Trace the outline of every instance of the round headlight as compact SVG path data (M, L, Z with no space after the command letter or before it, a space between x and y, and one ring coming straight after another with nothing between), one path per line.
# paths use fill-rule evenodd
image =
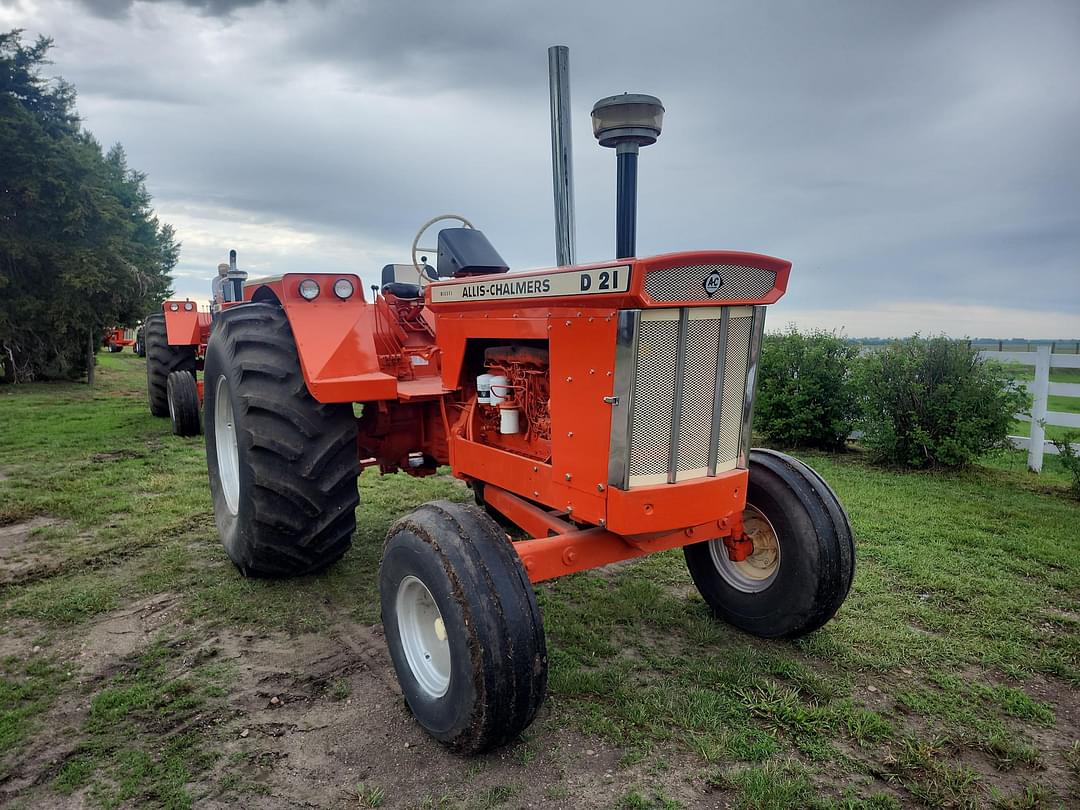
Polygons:
M189 302L185 302L184 307L185 311L190 311L194 309L194 305L193 302L187 301Z
M305 279L299 283L299 293L306 300L311 301L318 297L320 290L318 283L312 279Z
M347 299L353 295L354 291L353 284L347 279L339 279L334 283L333 288L334 294L341 299Z
M179 310L179 305L176 303L172 303L168 306L170 306L170 310L175 312Z

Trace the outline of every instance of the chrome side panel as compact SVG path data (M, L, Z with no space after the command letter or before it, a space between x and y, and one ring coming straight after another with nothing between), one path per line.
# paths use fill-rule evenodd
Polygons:
M609 485L624 489L628 487L630 447L630 438L632 429L633 395L640 331L641 310L621 310L618 314L616 353L612 407L611 435L609 457Z
M765 317L765 306L755 306L746 370L745 392L743 408L742 425L739 447L738 468L748 469L750 448L752 439L752 426L753 408L758 376L758 369Z

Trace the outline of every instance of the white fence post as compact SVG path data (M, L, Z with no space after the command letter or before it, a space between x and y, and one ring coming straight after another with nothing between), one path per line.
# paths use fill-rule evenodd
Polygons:
M1051 353L1051 345L1038 345L1035 354L1035 375L1032 389L1033 401L1031 415L1028 466L1031 471L1039 473L1042 467L1045 438L1044 424L1047 413L1047 407Z

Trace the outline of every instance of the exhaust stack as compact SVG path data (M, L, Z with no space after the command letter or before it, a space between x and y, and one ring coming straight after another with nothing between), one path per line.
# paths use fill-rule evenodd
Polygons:
M554 204L555 224L556 258L558 266L572 265L575 261L575 220L573 178L568 53L568 46L549 46L548 53Z

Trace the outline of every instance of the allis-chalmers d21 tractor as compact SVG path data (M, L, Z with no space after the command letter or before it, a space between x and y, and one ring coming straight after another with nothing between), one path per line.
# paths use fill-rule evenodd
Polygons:
M477 506L435 500L394 522L385 541L378 581L385 637L407 703L425 730L459 752L476 753L513 739L532 721L546 694L547 662L544 631L533 585L555 577L681 546L693 581L713 614L758 637L793 637L813 631L831 618L848 593L853 570L853 540L846 514L828 485L806 465L779 452L751 449L751 418L765 306L782 297L791 263L751 252L695 251L512 274L482 233L466 223L439 231L436 268L412 251L418 284L402 280L399 265L385 268L381 290L368 302L358 276L345 273L295 273L246 283L241 300L213 316L202 372L207 460L215 517L227 554L245 575L275 577L310 574L338 560L348 550L356 525L359 474L366 466L423 477L445 465L472 488ZM156 319L147 324L148 357L159 371L195 371L199 314L183 302L165 302L169 339L187 329L188 345L170 347ZM150 379L151 407L161 408L163 391ZM491 514L518 527L512 538Z

